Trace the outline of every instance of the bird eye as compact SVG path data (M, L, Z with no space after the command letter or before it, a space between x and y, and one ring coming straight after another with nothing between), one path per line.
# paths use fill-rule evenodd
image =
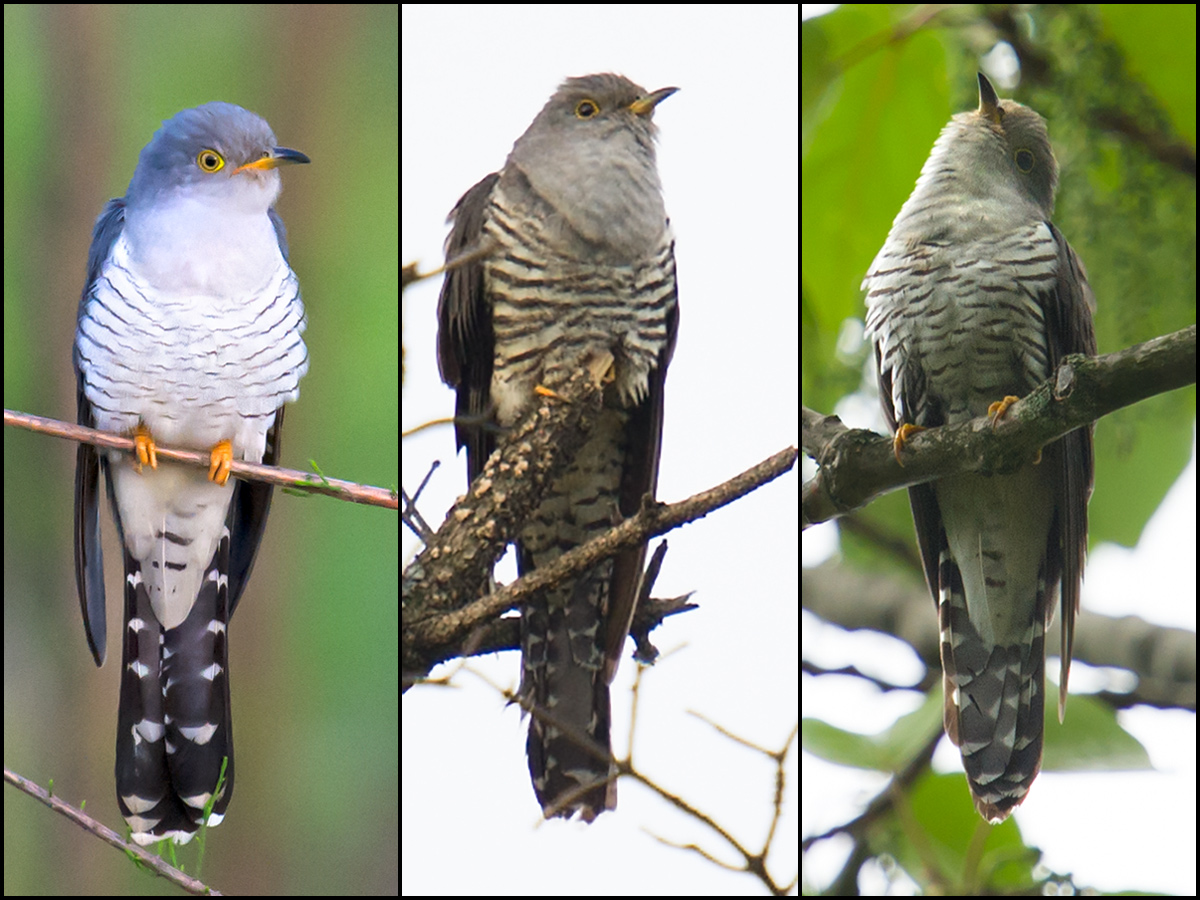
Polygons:
M1034 154L1029 149L1018 149L1014 155L1014 160L1019 171L1024 174L1031 172L1034 167Z
M600 106L596 101L589 99L585 99L580 101L576 104L575 111L577 118L585 120L596 116L600 111Z
M202 149L197 156L197 163L201 170L207 173L214 173L221 170L224 166L225 162L221 154L214 150L210 149Z

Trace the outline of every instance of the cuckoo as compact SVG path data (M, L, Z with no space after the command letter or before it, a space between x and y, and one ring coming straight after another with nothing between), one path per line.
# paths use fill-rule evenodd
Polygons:
M664 381L675 343L678 317L673 240L656 167L654 109L677 89L647 91L622 76L602 74L566 79L514 146L503 168L472 187L454 207L446 250L450 265L439 301L438 359L442 379L456 390L456 439L466 449L469 478L478 475L504 428L513 426L535 404L535 390L565 372L594 366L604 373L604 407L590 435L516 538L518 570L524 575L635 513L644 495L655 493L662 430ZM579 816L588 823L617 802L611 770L609 690L635 606L645 546L621 553L539 596L521 609L522 703L531 711L526 753L534 789L545 816Z
M866 277L867 333L874 346L885 419L896 436L897 455L909 431L1002 414L1009 404L1050 377L1066 354L1097 352L1092 321L1094 300L1081 262L1051 220L1058 175L1044 119L1023 104L999 99L987 78L979 74L979 109L954 116L943 130ZM1081 427L1044 448L1039 459L1008 475L960 474L910 488L909 495L924 572L939 613L947 734L959 748L978 813L991 822L1003 821L1025 797L1041 765L1044 705L1045 634L1058 598L1062 606L1062 671L1058 699L1062 718L1087 538L1087 505L1093 482L1092 429Z
M95 223L73 349L79 424L134 436L138 458L79 444L75 490L75 557L77 586L89 645L98 666L106 654L105 593L99 524L99 474L102 469L123 555L124 616L115 772L119 807L139 844L168 838L183 844L200 828L205 806L213 800L209 825L221 822L233 791L233 767L227 626L248 579L263 532L273 490L269 484L227 480L232 460L274 464L279 456L283 405L298 398L298 385L308 366L304 311L295 274L289 266L284 226L273 207L282 185L278 165L310 162L304 154L280 146L265 120L233 104L211 102L167 119L142 151L124 198L110 200ZM210 473L156 460L156 443L210 453Z

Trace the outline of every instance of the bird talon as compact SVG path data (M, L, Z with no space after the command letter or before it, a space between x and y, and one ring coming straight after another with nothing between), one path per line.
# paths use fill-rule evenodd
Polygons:
M988 406L988 416L991 422L994 429L998 422L1007 412L1010 407L1021 398L1007 394L1002 400L994 402Z
M143 465L148 465L153 469L157 469L156 444L149 429L145 425L139 424L136 429L133 438L136 457L135 470L141 474Z
M916 433L926 430L924 427L905 423L899 426L893 438L893 450L895 458L898 464L903 467L903 462L900 456L900 452L909 437Z
M230 440L223 440L214 446L210 452L210 460L209 479L221 486L225 485L230 475L233 458L232 446Z

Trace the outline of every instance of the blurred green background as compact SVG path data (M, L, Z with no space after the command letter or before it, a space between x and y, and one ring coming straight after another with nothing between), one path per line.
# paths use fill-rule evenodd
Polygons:
M304 470L312 459L326 475L392 488L398 468L397 141L397 5L79 6L4 6L4 407L74 421L75 387L69 355L93 222L107 199L123 195L141 150L166 117L213 99L237 103L267 118L281 144L308 153L313 165L286 169L280 204L308 315L309 372L287 417L282 464ZM255 571L231 628L231 675L237 768L235 793L225 822L211 833L203 877L216 888L235 893L397 893L397 515L375 508L278 492ZM115 830L125 829L116 807L113 768L119 660L119 561L109 512L102 513L107 552L109 660L97 671L86 647L74 589L72 532L74 445L10 428L4 440L5 765L75 804ZM10 787L4 797L5 894L136 894L173 889L136 868L121 854ZM194 872L195 849L180 856Z

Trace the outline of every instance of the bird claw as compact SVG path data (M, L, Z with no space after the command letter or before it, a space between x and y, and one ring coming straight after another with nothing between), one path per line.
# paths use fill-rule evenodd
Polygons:
M900 452L908 438L913 434L927 430L923 427L905 423L899 426L893 438L893 449L894 455L898 464L903 467L903 463L900 456Z
M1008 395L1001 400L990 404L988 408L988 416L994 429L999 419L1005 415L1010 407L1020 399L1016 396Z
M153 469L157 469L156 445L150 431L145 425L139 424L136 429L133 438L136 457L135 470L140 474L144 465L148 465Z
M209 479L222 486L226 484L230 474L233 457L232 446L230 440L223 440L214 446L210 452L210 460Z

